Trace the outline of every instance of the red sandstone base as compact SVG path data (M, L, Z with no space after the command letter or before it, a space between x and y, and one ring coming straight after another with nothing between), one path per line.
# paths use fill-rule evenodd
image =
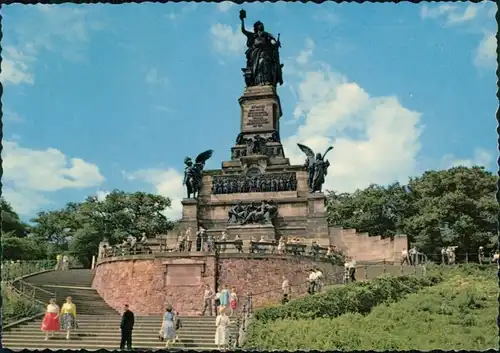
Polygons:
M169 303L183 315L196 315L200 313L203 303L203 292L207 283L214 289L217 279L220 288L225 285L229 288L234 287L242 302L247 292L252 292L254 308L265 305L277 303L281 300L281 287L283 276L287 277L292 286L306 281L311 267L320 267L327 279L341 279L343 269L328 263L316 262L306 259L302 260L286 256L268 255L226 254L219 258L217 271L215 256L206 254L192 255L188 258L181 258L177 253L158 255L145 255L106 259L97 265L93 285L104 300L113 308L121 310L124 304L129 304L132 311L139 315L162 314ZM307 285L293 286L292 296L302 295L306 291Z

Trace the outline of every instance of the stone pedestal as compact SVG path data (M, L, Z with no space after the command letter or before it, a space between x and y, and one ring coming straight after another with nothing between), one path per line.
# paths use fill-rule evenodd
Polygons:
M248 249L251 237L255 237L255 241L259 241L262 236L268 241L272 241L276 239L276 233L274 225L270 224L260 225L262 224L251 224L247 225L233 225L227 226L226 231L229 237L229 239L234 240L235 235L239 235L243 242L244 249Z
M241 132L247 133L264 132L271 132L279 129L278 121L282 114L280 101L274 86L256 86L247 88L239 101L241 108Z
M186 230L191 227L191 237L197 233L198 227L198 201L195 199L183 199L181 202L183 209L181 224L183 229Z
M310 193L307 197L308 207L308 211L306 228L307 236L315 240L320 245L325 246L329 246L329 234L328 223L326 217L325 207L326 197L323 193Z
M307 185L307 171L303 165L291 165L289 160L285 155L279 134L279 120L282 115L280 100L274 86L247 87L239 100L241 108L241 127L235 139L235 144L231 149L231 160L222 162L221 169L213 170L204 170L199 202L192 200L184 200L183 225L196 229L199 224L204 226L211 234L218 235L226 229L230 240L238 233L247 246L252 235L258 241L262 235L266 240L275 240L281 236L302 238L308 243L315 239L321 244L328 241L328 227L325 215L325 195L321 193L310 194ZM228 211L239 202L247 205L251 203L260 204L271 200L278 207L277 216L272 225L228 225Z

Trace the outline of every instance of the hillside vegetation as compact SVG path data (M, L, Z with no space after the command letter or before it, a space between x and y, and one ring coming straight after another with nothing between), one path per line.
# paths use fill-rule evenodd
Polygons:
M424 350L442 349L447 350L481 350L498 348L498 328L496 322L498 314L498 279L496 266L485 267L469 265L452 268L431 268L427 274L444 279L434 286L422 286L420 291L412 293L398 301L386 301L369 311L355 311L353 307L346 313L337 317L311 315L314 319L303 318L309 314L302 312L297 319L278 317L272 320L260 313L250 328L246 346L260 349L299 350L303 349L320 350L405 350L413 349ZM357 287L352 285L346 298L356 297Z
M6 325L12 322L26 317L30 317L40 313L42 309L31 301L21 296L14 294L2 287L1 291L2 299L2 325Z

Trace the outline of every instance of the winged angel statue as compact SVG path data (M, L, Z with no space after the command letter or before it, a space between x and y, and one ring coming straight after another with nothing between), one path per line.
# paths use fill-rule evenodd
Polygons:
M194 164L190 157L186 157L184 160L185 166L186 164L184 175L183 185L185 185L187 190L187 198L191 198L192 194L194 199L197 197L201 188L202 178L202 174L205 163L213 154L213 150L208 150L201 153L196 157Z
M330 165L329 161L324 159L326 155L334 147L330 146L322 156L320 153L315 154L311 148L302 144L298 143L298 147L306 154L307 158L304 166L307 167L308 173L308 186L311 193L317 192L322 192L322 186L325 181L325 177L327 174L327 170Z

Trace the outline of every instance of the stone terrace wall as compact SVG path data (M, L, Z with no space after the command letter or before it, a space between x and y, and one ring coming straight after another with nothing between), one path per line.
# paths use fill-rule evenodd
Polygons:
M220 267L221 271L219 281L220 285L225 285L229 288L234 287L243 299L247 292L251 292L253 296L253 305L256 307L280 302L282 298L281 286L283 281L283 276L286 276L292 288L292 297L304 295L307 291L307 278L309 275L309 270L314 267L320 268L323 272L326 280L328 284L332 284L332 282L341 283L343 278L343 267L336 266L329 263L321 262L315 262L309 259L301 259L276 255L277 256L265 255L259 259L256 255L254 258L238 258L237 254L228 254L220 258Z
M380 236L370 236L366 233L359 233L354 229L344 229L340 227L329 227L330 240L331 244L335 245L344 251L348 255L353 256L356 261L361 262L380 262L384 261L391 262L399 262L401 257L401 252L404 248L408 249L408 240L406 235L396 235L393 239L389 238L384 239Z
M215 283L214 262L214 256L199 255L199 256L182 257L176 256L170 257L134 256L107 259L99 264L95 270L95 275L92 286L107 303L116 310L122 310L124 304L129 304L132 311L139 315L160 314L164 312L167 304L171 303L182 315L190 315L199 311L205 285L209 284L213 287Z
M216 278L216 261L213 255L205 253L192 253L187 257L180 258L178 254L173 253L154 258L150 255L141 255L107 259L97 264L93 285L104 300L113 308L121 310L124 304L129 304L132 311L139 315L159 314L164 312L167 303L171 303L182 315L198 315L202 307L202 297L205 284L210 284L214 289ZM229 289L234 286L242 301L250 290L254 295L254 308L265 304L278 303L281 299L282 276L286 276L292 286L292 297L306 293L307 285L293 286L307 281L308 271L315 266L322 269L329 283L335 280L342 280L342 268L326 263L316 262L306 259L302 260L287 256L271 255L223 254L218 261L219 285L226 285Z

